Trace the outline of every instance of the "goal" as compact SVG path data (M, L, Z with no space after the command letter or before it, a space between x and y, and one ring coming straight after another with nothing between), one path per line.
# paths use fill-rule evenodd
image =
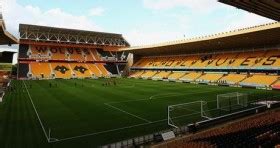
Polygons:
M217 109L223 110L225 111L229 111L241 108L247 107L248 105L248 95L244 93L234 92L235 93L231 93L221 94L217 95Z
M204 120L206 117L206 119L210 119L210 116L208 111L207 102L205 101L194 101L196 102L183 103L181 104L169 105L167 109L168 115L168 125L173 127L177 128L182 125L186 125L186 124Z

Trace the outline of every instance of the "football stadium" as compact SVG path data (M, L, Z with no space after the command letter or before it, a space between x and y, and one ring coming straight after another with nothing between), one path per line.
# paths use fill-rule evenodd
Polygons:
M275 20L275 22L208 35L180 40L137 46L131 46L122 34L82 30L30 24L19 24L19 38L14 37L6 30L4 21L1 16L0 45L7 45L18 44L17 68L13 68L12 63L14 52L0 52L0 137L1 147L8 148L26 147L30 148L99 147L106 148L161 147L165 148L184 147L280 147L280 22L280 2L262 0L255 2L247 0L241 1L219 0L219 3L230 6Z

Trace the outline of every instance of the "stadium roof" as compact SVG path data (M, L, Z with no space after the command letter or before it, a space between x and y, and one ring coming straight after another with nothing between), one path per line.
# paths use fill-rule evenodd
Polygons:
M280 38L280 25L279 21L274 23L266 24L258 26L231 31L200 37L193 38L174 41L151 45L139 46L122 49L122 50L131 52L135 54L146 56L159 55L177 54L196 53L202 53L215 51L220 50L230 50L243 49L255 47L261 48L265 48L271 45L276 46L274 45L280 46L279 40Z
M17 38L12 35L7 31L6 30L5 24L3 18L2 19L2 14L0 14L0 28L1 26L0 33L0 45L5 45L18 44L18 42Z
M60 28L44 26L32 25L24 24L20 24L19 26L20 38L20 42L26 40L40 42L51 42L60 43L81 44L90 45L111 46L115 46L126 47L130 46L128 42L125 40L121 34L107 33L103 32L99 32L80 30L72 29Z
M250 12L275 20L280 21L280 0L219 0L219 2L233 6Z

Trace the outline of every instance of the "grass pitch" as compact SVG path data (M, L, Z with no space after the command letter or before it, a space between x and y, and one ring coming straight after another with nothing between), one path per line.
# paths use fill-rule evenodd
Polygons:
M12 84L16 88L13 92L8 92L0 106L0 128L1 132L0 139L1 145L8 148L13 147L26 147L30 148L35 147L94 147L111 143L143 135L152 133L170 128L167 124L167 106L175 104L184 103L203 100L209 102L215 101L218 94L234 92L241 92L253 94L255 95L249 99L261 99L270 96L280 95L280 91L270 91L251 89L201 85L181 83L173 83L157 81L130 79L100 79L96 80L88 79L83 80L52 80L30 81L13 81ZM49 135L54 140L61 140L58 142L48 144L46 139ZM32 100L42 124L41 126L30 100ZM216 103L209 103L209 108L215 108ZM191 117L184 121L193 122ZM109 81L111 85L106 85Z

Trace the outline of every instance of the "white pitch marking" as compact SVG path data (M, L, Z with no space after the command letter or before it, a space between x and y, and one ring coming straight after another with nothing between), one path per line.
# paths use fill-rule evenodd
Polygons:
M127 114L137 118L144 121L148 123L150 123L152 122L148 120L138 116L134 114L128 112L116 107L106 103L103 103L106 105L112 108Z

